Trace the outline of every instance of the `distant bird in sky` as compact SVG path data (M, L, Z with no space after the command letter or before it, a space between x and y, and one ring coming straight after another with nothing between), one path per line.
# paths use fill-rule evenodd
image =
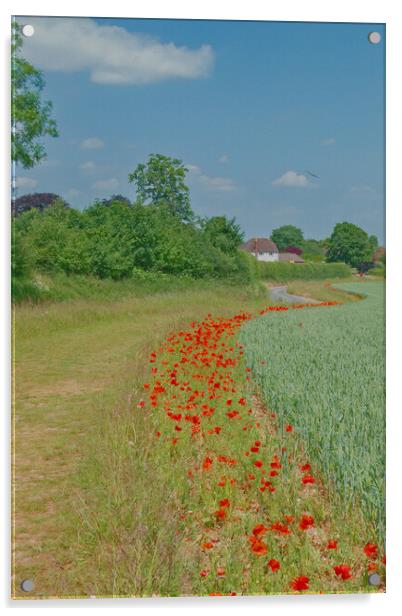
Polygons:
M307 173L311 176L315 178L320 179L320 176L317 175L308 170L306 170L306 174Z

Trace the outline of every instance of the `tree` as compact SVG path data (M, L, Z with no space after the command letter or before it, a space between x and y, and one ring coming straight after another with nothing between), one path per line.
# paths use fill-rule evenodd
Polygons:
M31 168L45 158L46 154L40 139L45 136L57 137L58 133L55 120L51 119L52 103L48 101L41 101L41 94L45 84L41 71L35 68L20 55L22 46L22 36L19 24L14 24L12 35L12 60L11 75L12 109L11 113L12 117L11 152L12 160L26 168Z
M302 245L302 249L303 259L311 261L319 262L324 260L326 249L326 240L304 239Z
M336 224L328 243L328 248L326 258L327 262L343 262L357 268L360 263L371 262L372 252L368 234L358 226L348 222L344 222Z
M104 206L109 206L116 202L124 203L125 204L129 206L131 206L131 204L130 200L126 197L122 195L118 194L114 194L108 199L102 199L100 203Z
M287 246L293 246L298 248L302 248L303 238L303 232L298 228L292 225L284 225L272 231L271 236L272 241L277 245L278 249L283 251Z
M185 175L187 170L183 165L181 160L158 154L150 154L146 164L139 164L133 172L129 174L129 181L136 183L137 201L143 205L148 203L153 205L167 208L172 214L182 221L190 222L194 216L190 204L189 189L185 183Z
M31 209L35 209L42 211L53 204L57 201L63 202L65 207L71 207L60 196L54 193L34 193L23 195L17 199L12 204L12 211L15 216L22 214L22 213Z
M369 245L372 252L373 253L378 249L379 245L378 239L377 236L373 235L370 235L368 239Z
M202 226L207 237L215 247L228 254L234 253L243 240L244 238L244 234L239 225L235 222L235 218L229 219L225 216L214 216L202 222Z

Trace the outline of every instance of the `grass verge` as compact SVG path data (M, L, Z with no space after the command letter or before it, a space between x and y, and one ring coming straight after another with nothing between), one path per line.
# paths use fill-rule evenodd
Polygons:
M21 579L33 579L35 583L34 597L104 595L201 594L234 588L268 592L283 588L283 579L268 587L257 575L244 585L238 569L223 585L220 576L208 578L208 585L201 585L200 571L206 564L200 545L200 513L192 524L189 503L200 504L209 490L208 483L196 488L181 480L183 467L172 465L178 455L167 448L162 452L155 448L151 418L138 411L137 404L143 393L143 383L149 381L152 367L148 362L149 352L158 348L169 332L178 331L192 321L201 319L208 313L228 317L244 309L256 312L267 304L266 298L249 289L210 283L180 290L148 293L111 284L109 294L106 282L89 291L85 299L68 300L69 289L63 302L49 302L39 305L22 304L15 309L15 347L14 512L14 597L28 597L18 589ZM228 528L228 536L219 544L223 552L213 565L217 567L225 555L243 559L244 537L239 539L234 553L228 549L232 531ZM273 455L278 443L270 443L266 456ZM191 461L186 453L182 459L185 469ZM214 529L207 524L208 533L214 541ZM254 518L248 518L246 532ZM239 451L243 442L236 440Z

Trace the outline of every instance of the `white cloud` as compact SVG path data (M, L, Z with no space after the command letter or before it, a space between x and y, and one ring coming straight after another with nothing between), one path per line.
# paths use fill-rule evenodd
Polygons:
M104 142L100 139L96 137L91 137L86 139L81 142L81 148L84 149L98 149L104 147Z
M214 57L212 49L209 45L203 45L197 49L190 49L184 46L178 47L173 42L163 43L156 38L142 33L133 33L114 25L101 25L89 18L55 18L38 17L29 19L35 29L35 35L24 40L24 57L43 70L69 72L87 70L90 74L91 81L100 84L124 85L131 84L144 84L172 78L193 78L206 77L212 69Z
M309 188L317 186L309 181L305 175L289 170L279 177L272 181L272 186L289 187L294 187Z
M35 179L28 177L20 176L16 178L16 180L15 184L18 189L32 189L36 187L38 183L39 182Z
M199 166L191 164L186 164L185 166L190 173L190 178L192 178L198 183L204 187L209 190L225 192L232 192L237 188L234 182L231 178L216 176L210 176L204 173Z
M227 154L223 154L218 158L218 162L223 163L225 163L229 161L229 156Z
M74 188L70 188L67 192L67 195L70 197L75 197L81 194L81 191L78 190Z
M96 181L92 186L93 189L98 190L115 190L119 185L119 181L115 178L111 178L109 179Z
M85 172L88 173L89 173L93 172L96 168L96 164L92 161L86 161L86 162L80 165L80 169Z
M332 137L330 138L328 138L321 141L321 145L328 146L330 145L334 145L336 143L336 139Z

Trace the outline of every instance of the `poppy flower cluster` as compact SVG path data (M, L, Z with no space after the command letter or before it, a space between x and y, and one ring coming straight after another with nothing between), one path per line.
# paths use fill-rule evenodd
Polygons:
M280 488L291 460L285 446L297 438L293 425L287 424L282 428L280 446L275 439L277 418L274 412L266 413L270 423L270 429L257 418L249 390L252 372L244 363L244 349L235 338L239 328L253 316L242 311L233 317L215 319L209 314L202 322L192 322L188 328L171 334L159 348L150 354L151 378L144 386L145 397L138 402L138 412L149 413L152 418L157 447L165 448L165 459L176 465L186 487L183 493L202 509L190 522L189 515L182 515L183 527L192 523L192 530L197 539L200 558L196 573L199 584L210 584L229 577L224 566L215 566L228 555L227 542L237 527L239 536L244 538L244 557L250 559L250 567L263 567L265 575L274 580L283 580L283 588L300 592L310 589L310 578L304 575L294 578L286 577L286 562L287 542L310 541L310 533L303 533L317 525L314 518L296 506L294 511L285 510L282 515L269 518L269 502ZM310 463L294 461L295 489L308 496L313 493L306 486L317 484ZM258 314L321 306L335 306L337 301L287 307L270 306ZM352 577L351 568L346 564L332 564L336 578L343 581ZM371 563L378 558L378 550L375 544L367 543L362 550ZM322 547L332 552L334 557L339 541L328 538ZM216 592L216 587L209 586L210 595L237 594ZM244 519L254 522L244 534ZM263 559L267 554L281 558ZM225 534L229 524L231 531Z

